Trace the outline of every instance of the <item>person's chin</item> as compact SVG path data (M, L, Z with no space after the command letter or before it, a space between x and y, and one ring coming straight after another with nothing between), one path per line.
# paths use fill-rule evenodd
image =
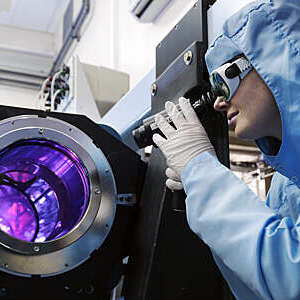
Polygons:
M243 128L236 127L235 129L235 133L236 137L240 138L241 139L254 139L256 138L252 136L254 135L248 130Z

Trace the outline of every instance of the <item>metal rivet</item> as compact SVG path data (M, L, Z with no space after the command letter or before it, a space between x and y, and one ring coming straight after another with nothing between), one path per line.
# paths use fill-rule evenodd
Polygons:
M151 95L154 96L157 94L157 85L156 84L152 84L151 91Z
M35 252L39 252L40 251L40 247L38 246L34 246L33 249Z
M191 50L187 51L184 55L184 61L186 65L190 65L192 61L193 56L193 52Z
M90 285L86 287L85 290L86 294L90 295L94 293L95 289L93 286L94 285Z
M40 134L43 134L44 133L44 129L42 128L40 128L39 131Z
M99 195L101 193L100 189L95 189L95 191L94 191L96 195Z
M0 288L0 296L6 296L7 292L6 288Z

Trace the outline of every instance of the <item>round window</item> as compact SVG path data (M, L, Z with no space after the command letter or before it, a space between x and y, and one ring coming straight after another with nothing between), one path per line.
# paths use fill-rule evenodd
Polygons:
M18 239L30 242L42 242L54 240L65 235L69 232L80 222L87 208L90 194L88 175L84 166L80 160L70 149L55 142L47 140L31 139L19 141L7 147L0 152L0 229L6 233Z

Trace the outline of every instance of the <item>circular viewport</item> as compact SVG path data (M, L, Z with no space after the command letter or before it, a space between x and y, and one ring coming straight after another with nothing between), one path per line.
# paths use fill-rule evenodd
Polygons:
M88 205L90 189L87 172L84 166L78 157L68 148L52 141L40 139L30 139L28 140L21 140L7 147L0 152L0 229L12 237L29 242L44 242L54 240L65 235L69 232L79 223L83 216Z

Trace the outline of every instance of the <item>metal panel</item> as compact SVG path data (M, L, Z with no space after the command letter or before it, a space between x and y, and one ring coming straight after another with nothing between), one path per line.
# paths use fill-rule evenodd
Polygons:
M207 45L207 16L206 12L208 5L206 1L199 1L194 4L193 8L189 10L185 16L170 32L159 44L156 49L156 77L158 78L165 70L178 56L187 47L195 41L200 41Z
M154 149L151 155L146 175L139 211L136 234L136 242L129 261L127 278L125 277L124 295L126 300L168 300L229 299L230 294L224 281L213 260L208 248L189 228L184 211L173 207L174 198L184 203L185 195L173 193L165 187L165 161L159 149ZM198 1L196 6L191 9L179 24L184 24L183 29L171 32L157 49L157 58L156 75L157 93L152 96L152 114L162 110L166 100L176 101L178 97L184 95L195 101L208 88L207 75L203 59L206 47L206 43L202 39L206 34L205 17L202 18L202 8L206 7L204 2ZM223 114L218 114L210 107L207 113L207 118L203 118L203 123L217 151L219 159L228 166L228 146L227 123ZM195 28L199 31L199 22L204 33L198 32L192 39L186 37L190 25L192 33ZM193 60L188 65L184 61L184 53L189 49L193 54Z

